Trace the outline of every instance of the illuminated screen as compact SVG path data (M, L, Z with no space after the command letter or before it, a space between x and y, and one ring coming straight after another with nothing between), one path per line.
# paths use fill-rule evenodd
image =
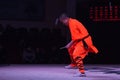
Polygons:
M78 19L84 20L87 19L93 21L120 21L120 0L77 0L77 7L76 12L77 10L76 14L78 15L76 15Z
M94 21L119 21L120 19L120 6L115 5L113 6L91 6L89 10L89 18Z

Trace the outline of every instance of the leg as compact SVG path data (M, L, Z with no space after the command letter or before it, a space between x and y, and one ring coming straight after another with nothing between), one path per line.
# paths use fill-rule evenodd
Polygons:
M66 69L70 69L77 68L76 65L75 60L74 62L73 55L74 47L70 47L68 50L71 62L71 64L67 66L65 66Z
M80 72L80 73L85 74L85 72L83 62L82 58L79 56L75 58L75 61Z
M86 76L83 63L83 59L79 56L75 58L75 61L79 70L79 72L78 73L73 76L75 77L86 77Z
M76 66L76 64L73 58L73 54L74 48L72 47L68 49L69 54L70 56L71 62L71 66L74 66L72 67Z
M79 73L75 75L78 76L83 76L81 77L85 76L85 72L83 62L84 57L86 56L88 52L87 52L83 46L82 47L80 43L79 45L76 46L73 53L73 58L79 70Z

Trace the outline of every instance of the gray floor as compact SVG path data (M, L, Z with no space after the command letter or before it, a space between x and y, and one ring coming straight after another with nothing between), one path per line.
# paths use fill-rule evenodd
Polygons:
M73 77L73 75L77 72L79 71L76 69L65 69L64 66L66 65L11 65L9 66L0 66L0 80L120 80L120 65L85 65L85 66L87 77Z

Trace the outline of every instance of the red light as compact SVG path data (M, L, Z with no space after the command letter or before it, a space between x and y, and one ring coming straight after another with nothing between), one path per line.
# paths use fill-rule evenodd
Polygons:
M119 9L120 11L120 6L114 5L116 6L94 6L90 7L89 14L89 18L94 21L118 21L119 20L120 22Z

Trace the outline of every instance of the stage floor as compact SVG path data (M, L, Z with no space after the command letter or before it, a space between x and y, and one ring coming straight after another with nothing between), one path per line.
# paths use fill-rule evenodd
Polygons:
M36 65L16 65L4 66L0 66L0 80L120 80L120 65L85 65L86 73L87 77L73 77L73 75L77 72L79 71L76 69L65 69L64 67L65 65L38 65L34 64Z

